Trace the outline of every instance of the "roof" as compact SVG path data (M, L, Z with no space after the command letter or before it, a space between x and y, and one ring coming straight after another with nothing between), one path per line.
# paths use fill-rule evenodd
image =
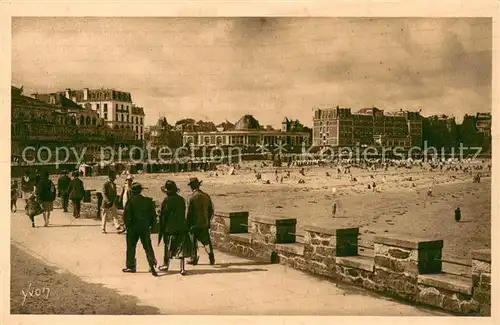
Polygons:
M131 111L132 114L137 115L145 116L144 109L144 108L136 106L132 106Z
M11 92L12 102L11 100L12 105L24 105L33 107L49 109L54 110L55 106L39 100L26 96L25 97L22 93L22 88L18 88L13 86L11 86Z
M230 122L226 120L227 121L223 122L216 126L218 128L222 128L223 131L227 131L232 130L234 129L235 125Z
M236 123L234 127L234 130L238 131L253 130L259 130L260 128L259 122L251 115L245 115L239 119Z
M54 105L60 108L75 109L82 109L82 107L76 103L60 94L61 93L53 93L51 94L34 94L35 99L39 100L48 104Z
M69 98L75 97L76 102L80 102L84 101L84 91L87 90L88 92L88 97L86 101L97 101L114 100L126 102L132 102L131 94L128 92L119 91L111 88L101 89L80 89L76 90L68 89L64 91L57 92L65 97L67 90L69 93Z

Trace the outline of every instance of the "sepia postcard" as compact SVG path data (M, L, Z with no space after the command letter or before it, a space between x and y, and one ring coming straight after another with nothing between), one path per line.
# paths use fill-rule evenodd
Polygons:
M498 125L498 3L493 1L340 1L86 2L18 2L1 3L1 104L4 108L2 149L4 181L10 180L10 209L2 219L1 324L120 324L197 323L286 324L476 322L495 323L498 318L498 259Z

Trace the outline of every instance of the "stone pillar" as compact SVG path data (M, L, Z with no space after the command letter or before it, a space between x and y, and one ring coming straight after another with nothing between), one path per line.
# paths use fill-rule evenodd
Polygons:
M417 298L418 288L417 286L419 274L434 274L441 273L442 267L441 259L442 255L443 240L432 240L402 236L390 235L392 236L376 236L374 243L375 257L374 262L375 278L376 282L383 284L388 293L397 295L406 299L414 300Z
M304 244L304 256L310 268L314 273L332 276L335 272L335 256L357 256L359 228L338 228L340 229L311 226L304 226L306 233Z
M277 255L275 251L275 243L291 243L295 242L295 235L296 219L276 217L253 217L251 221L251 226L250 231L253 245L258 256L267 259L269 259L273 262L277 262Z
M224 232L225 234L229 234L248 233L249 228L250 226L248 222L249 212L247 211L243 211L239 212L217 212L214 217L214 224L217 231Z
M483 249L481 250L476 250L471 252L472 268L473 294L472 296L474 300L478 302L480 306L480 314L484 316L491 316L491 249Z

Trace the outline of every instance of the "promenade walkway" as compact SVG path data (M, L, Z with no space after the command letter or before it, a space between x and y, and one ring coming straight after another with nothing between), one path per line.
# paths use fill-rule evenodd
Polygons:
M42 216L37 217L38 223L37 228L32 228L28 218L22 210L11 214L11 239L13 244L32 255L61 270L69 272L87 282L101 284L120 293L135 296L141 304L156 307L164 314L181 314L200 315L207 314L230 315L362 315L385 316L432 316L444 314L408 305L352 287L335 284L280 265L265 264L233 256L216 251L216 265L210 267L206 254L202 251L199 265L195 267L188 266L186 276L181 276L178 272L178 262L174 261L171 266L171 271L156 278L149 274L144 253L140 243L137 250L138 274L125 274L121 272L125 259L125 236L114 233L101 234L99 221L87 219L73 219L70 213L65 214L57 208L53 213L50 226L45 229L42 225ZM154 245L157 259L162 260L163 248ZM157 243L157 237L153 234L153 243Z

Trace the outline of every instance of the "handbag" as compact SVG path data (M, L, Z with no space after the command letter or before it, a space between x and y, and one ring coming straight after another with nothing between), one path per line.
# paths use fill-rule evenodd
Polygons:
M26 210L26 214L31 218L32 218L35 216L42 214L44 211L43 207L41 205L38 201L34 199L30 199Z

